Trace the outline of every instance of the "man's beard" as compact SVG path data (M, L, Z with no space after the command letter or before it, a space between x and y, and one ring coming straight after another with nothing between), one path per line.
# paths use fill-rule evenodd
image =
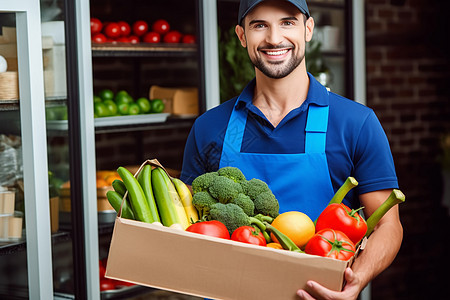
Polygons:
M304 51L303 54L299 56L291 56L288 61L279 61L266 63L259 57L251 58L253 65L258 69L265 75L270 78L277 79L283 78L290 74L294 69L298 67L305 57ZM271 47L270 48L264 47L265 50L274 50L283 48L287 48L285 46Z

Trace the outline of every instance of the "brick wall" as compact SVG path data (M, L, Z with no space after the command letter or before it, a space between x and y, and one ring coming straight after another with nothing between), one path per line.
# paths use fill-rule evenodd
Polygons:
M449 7L448 1L426 0L366 0L367 89L367 104L374 109L387 133L391 145L399 180L400 187L407 197L406 203L400 206L400 210L404 231L404 241L399 254L391 267L374 280L372 286L372 299L443 299L445 286L450 280L448 273L450 262L446 253L449 246L448 232L445 239L441 238L446 229L450 228L449 216L441 203L443 186L441 168L437 159L440 154L440 138L446 132L450 132L450 96L448 79L450 74L447 40L449 27L447 12Z

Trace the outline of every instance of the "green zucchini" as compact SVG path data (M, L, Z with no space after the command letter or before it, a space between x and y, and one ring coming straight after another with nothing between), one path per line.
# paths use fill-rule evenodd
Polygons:
M119 167L117 170L118 173L126 187L130 201L136 220L148 223L153 223L155 220L152 219L152 215L147 201L144 193L138 181L132 174L132 173L123 167Z
M129 203L128 203L127 199L123 199L123 195L122 197L118 192L114 191L108 191L106 194L108 200L111 205L115 210L122 218L131 219L135 220L134 219L134 215ZM120 210L121 206L122 206L122 210L121 214L120 215ZM124 200L123 205L123 207L122 204L122 200L123 202Z
M117 193L123 197L125 194L127 190L122 180L116 179L112 182L112 186L113 188Z
M160 219L157 206L154 198L151 179L152 167L149 165L145 165L140 172L137 177L137 179L142 188L149 206L152 215L152 219L155 221L160 222Z

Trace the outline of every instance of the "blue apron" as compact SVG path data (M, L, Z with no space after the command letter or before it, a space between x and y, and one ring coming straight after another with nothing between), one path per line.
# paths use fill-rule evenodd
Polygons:
M306 128L305 153L283 154L249 153L241 153L241 147L247 120L248 109L237 110L235 105L230 118L225 135L219 167L232 166L238 167L248 179L257 178L267 183L278 200L280 205L280 213L291 211L300 211L306 214L314 221L327 205L334 194L331 182L325 151L329 107L309 105Z

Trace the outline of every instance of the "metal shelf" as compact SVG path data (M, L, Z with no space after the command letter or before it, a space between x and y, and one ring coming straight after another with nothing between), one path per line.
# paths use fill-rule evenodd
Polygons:
M157 43L153 44L147 43L132 44L126 43L121 44L105 43L100 44L96 43L92 43L92 57L193 57L197 55L197 46L194 44L171 44Z
M7 255L27 250L26 249L26 239L24 235L22 238L17 240L18 241L2 242L0 244L0 256ZM60 231L59 232L52 234L52 243L58 242L65 241L69 240L70 236L70 232Z
M195 121L196 116L189 116L181 117L173 116L169 116L165 119L160 121L153 121L150 119L141 118L143 122L137 122L140 120L137 120L131 124L126 124L122 122L116 122L118 123L111 122L106 125L101 124L101 125L95 124L95 134L108 133L116 133L121 132L140 131L153 130L175 128L185 127L192 126L194 119ZM47 127L50 135L67 134L67 121L62 120L60 121L47 121ZM121 117L116 117L120 120ZM152 117L151 113L149 116Z
M20 109L20 104L19 99L14 99L16 100L0 100L0 112L3 111L16 111ZM57 106L66 105L67 101L67 97L46 97L45 99L46 107Z
M22 251L26 251L26 239L24 234L23 237L20 239L9 241L0 242L0 256L14 254ZM57 243L69 241L71 238L71 226L66 226L68 225L61 224L60 229L58 232L52 234L52 243ZM105 223L98 225L98 234L100 235L107 234L111 234L114 227L114 223Z

